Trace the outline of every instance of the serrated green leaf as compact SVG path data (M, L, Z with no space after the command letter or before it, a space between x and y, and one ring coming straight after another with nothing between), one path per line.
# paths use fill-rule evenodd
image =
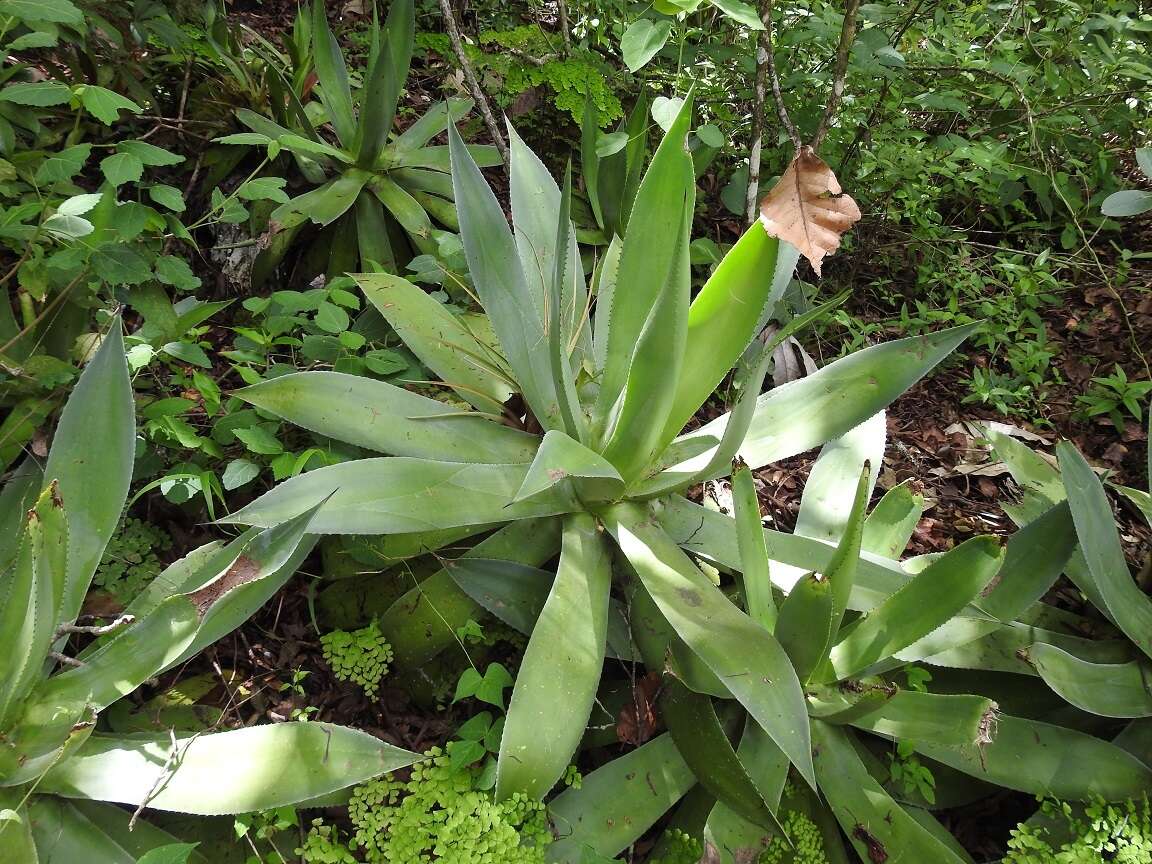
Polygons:
M158 766L166 764L171 747L169 736L123 739L112 736L92 736L76 755L51 769L43 778L38 790L68 797L80 797L201 815L226 815L285 806L318 797L414 763L422 757L387 744L365 732L320 722L276 724L177 739L179 760L167 780L157 789Z
M1056 447L1061 473L1080 544L1087 567L1084 576L1092 582L1089 587L1102 603L1101 608L1146 655L1152 658L1152 600L1138 588L1129 570L1112 510L1102 484L1078 450L1070 442L1062 442Z
M639 838L695 784L695 777L678 752L670 736L665 734L586 775L579 788L569 788L548 804L549 820L555 828L557 838L546 850L546 860L552 864L585 864L589 852L610 858L616 856Z
M603 514L606 529L611 533L664 616L687 645L723 683L773 739L810 785L815 786L803 693L788 656L767 630L739 610L691 561L655 523L645 509L633 504L615 506Z
M329 499L316 518L313 529L318 533L390 534L445 529L470 525L484 525L537 516L556 515L578 510L575 501L559 493L537 495L533 500L515 503L511 500L523 482L528 466L451 463L404 457L359 460L323 468L292 478L222 521L242 524L273 525L293 517L325 499Z
M1152 666L1145 660L1136 660L1120 664L1097 664L1082 660L1054 645L1038 643L1027 648L1027 657L1041 677L1054 691L1071 704L1090 713L1108 717L1128 718L1152 716Z
M137 157L145 166L170 166L180 164L185 161L185 157L144 141L135 140L119 141L116 145L117 151L131 154Z
M135 155L128 153L116 153L101 160L100 169L106 179L114 188L126 183L139 181L143 174L144 163Z
M496 792L498 801L518 792L542 799L562 776L582 738L595 700L604 660L609 600L612 579L609 551L592 515L581 513L566 519L556 577L528 643L510 702L502 739L497 771Z
M462 416L458 409L387 383L335 372L307 372L284 375L238 391L234 394L256 406L314 432L389 455L447 459L498 464L531 462L540 439L479 416Z
M80 100L85 109L103 123L110 126L118 120L120 111L125 110L135 114L141 113L143 109L135 102L107 88L85 84L80 92ZM119 152L128 152L124 148L118 147ZM139 160L139 154L133 154Z
M7 85L0 92L0 101L20 105L38 107L48 107L68 103L72 96L72 89L65 84L54 81L40 81L38 82L19 82Z

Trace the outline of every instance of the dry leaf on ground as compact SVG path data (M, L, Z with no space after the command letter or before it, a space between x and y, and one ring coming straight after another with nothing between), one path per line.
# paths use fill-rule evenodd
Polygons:
M808 259L816 273L820 275L822 259L839 247L842 234L861 218L861 212L853 199L842 191L835 174L808 146L801 148L778 182L760 204L761 220L768 234L791 243Z

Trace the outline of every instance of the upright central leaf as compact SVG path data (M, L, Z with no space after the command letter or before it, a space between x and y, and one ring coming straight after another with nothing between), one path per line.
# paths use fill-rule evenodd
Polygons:
M500 205L453 125L449 129L453 187L460 218L461 237L470 271L477 291L508 361L517 376L524 397L537 419L546 429L561 428L559 403L551 370L549 349L538 300L532 293L520 263L516 243Z
M600 439L607 442L615 435L625 399L640 399L642 387L657 387L660 399L653 398L649 409L656 411L643 418L644 425L655 427L654 438L659 439L674 397L678 370L683 355L690 281L687 252L695 194L693 164L685 145L691 114L691 101L686 100L656 153L638 191L622 249L609 318L597 325L608 327L607 348L595 418ZM659 376L649 373L659 369Z

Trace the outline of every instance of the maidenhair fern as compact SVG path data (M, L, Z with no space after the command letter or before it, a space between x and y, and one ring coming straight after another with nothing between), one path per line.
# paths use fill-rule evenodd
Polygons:
M763 864L780 864L787 861L797 864L828 864L823 841L819 827L804 813L795 810L782 813L781 826L784 830L788 840L776 836L758 860Z
M366 864L410 864L435 860L439 864L544 864L544 851L550 838L544 806L519 793L497 804L491 792L475 789L479 768L458 770L438 747L431 749L425 762L416 764L408 781L386 778L357 787L347 808L354 830L346 843L341 842L331 827L316 819L303 847L296 852L309 864L351 864L362 860Z
M123 520L117 532L110 541L92 582L94 587L106 590L120 603L125 605L130 601L164 569L156 550L171 545L171 538L165 531L142 520L129 517Z
M338 679L358 684L369 699L374 699L378 692L381 680L387 673L393 657L392 649L374 621L366 627L355 631L334 630L320 637L324 658Z

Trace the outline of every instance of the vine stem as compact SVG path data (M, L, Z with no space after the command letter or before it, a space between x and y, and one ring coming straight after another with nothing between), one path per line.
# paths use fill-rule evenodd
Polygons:
M851 49L856 33L856 22L859 5L859 0L847 0L834 69L832 90L820 122L812 140L811 146L813 150L818 150L824 139L839 106L843 93Z

